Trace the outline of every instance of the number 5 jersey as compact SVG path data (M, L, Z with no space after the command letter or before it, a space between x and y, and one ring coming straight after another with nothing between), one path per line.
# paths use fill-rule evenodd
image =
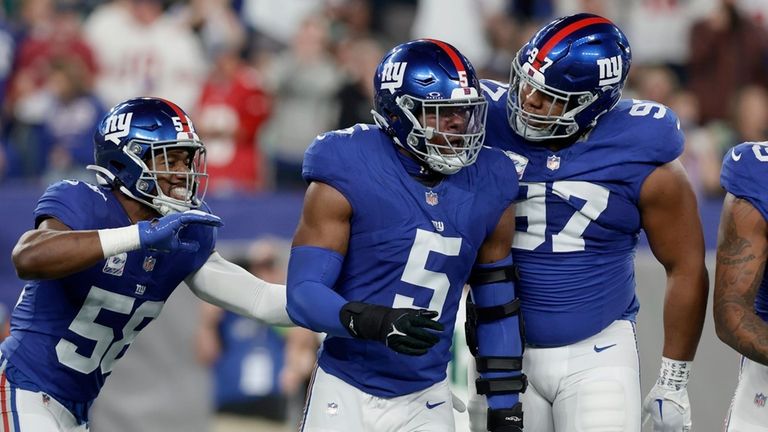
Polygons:
M391 139L376 126L360 124L351 128L319 136L306 152L302 174L306 180L326 183L344 195L352 207L351 229L347 252L340 275L333 288L348 301L357 301L397 308L424 308L437 311L445 329L440 335L440 341L423 356L409 356L395 352L380 342L342 337L326 337L317 363L325 371L373 396L392 397L419 391L445 379L458 304L479 249L487 237L494 231L503 212L511 204L518 191L513 162L498 149L482 148L475 163L443 178L441 182L431 187L421 184L407 173Z

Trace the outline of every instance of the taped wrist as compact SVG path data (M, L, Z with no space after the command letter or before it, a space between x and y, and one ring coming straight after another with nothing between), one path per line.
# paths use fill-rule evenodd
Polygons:
M377 340L385 340L388 328L385 324L391 321L387 319L394 309L382 306L359 302L348 302L340 310L339 317L342 324L353 337L362 339Z
M121 253L140 249L141 244L138 225L131 225L119 228L103 229L97 231L98 233L104 257L106 258L117 255Z
M656 384L663 388L676 391L686 388L689 380L690 373L692 366L692 362L676 360L662 357L662 359L659 376Z

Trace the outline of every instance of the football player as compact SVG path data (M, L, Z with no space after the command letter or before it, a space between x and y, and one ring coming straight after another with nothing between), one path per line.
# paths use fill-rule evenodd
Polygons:
M741 368L735 393L726 422L725 432L768 432L768 415L764 410L768 385L768 323L768 283L765 274L766 256L768 249L768 200L762 181L768 174L768 143L747 142L736 146L726 154L722 165L721 184L727 192L722 212L718 236L714 300L713 310L717 335L725 343L742 355Z
M289 315L299 325L326 334L308 395L301 431L308 432L454 431L451 394L446 377L456 313L465 283L471 284L473 296L470 336L482 375L478 384L487 395L494 431L521 431L523 410L517 398L525 383L521 373L521 338L510 251L514 224L512 201L518 193L513 161L498 149L482 149L487 106L471 63L450 44L426 38L396 46L382 59L375 73L374 125L362 124L318 136L305 153L303 176L309 183L290 258L287 289Z
M291 324L286 312L284 286L266 283L224 259L215 250L216 228L222 224L203 201L205 185L205 148L186 113L172 102L157 98L136 98L118 104L105 115L94 136L95 164L89 167L97 173L98 185L66 180L49 186L34 210L35 228L23 234L13 250L13 261L19 277L28 281L11 316L11 335L0 346L2 357L0 388L3 431L30 430L40 432L88 431L88 410L108 376L139 332L160 313L166 300L182 281L200 298L249 317L280 325Z
M510 84L485 81L481 84L489 102L487 143L505 150L516 162L521 181L512 254L519 271L517 286L526 332L525 371L530 383L522 399L526 409L526 428L536 432L641 431L641 404L645 419L652 419L654 431L687 431L691 428L690 409L686 386L703 325L708 291L708 278L704 263L704 243L695 195L679 160L685 141L676 116L669 108L651 101L620 99L630 66L631 50L625 35L610 21L597 15L579 14L554 20L543 27L521 48L512 62ZM634 323L639 307L635 293L634 258L640 230L644 230L653 253L665 269L667 278L664 312L664 344L659 379L642 404ZM485 430L482 399L471 398L472 431Z

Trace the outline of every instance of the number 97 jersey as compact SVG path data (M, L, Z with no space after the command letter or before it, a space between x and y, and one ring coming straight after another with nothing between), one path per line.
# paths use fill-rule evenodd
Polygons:
M489 104L486 144L506 151L515 160L521 190L516 206L516 231L513 246L513 257L519 268L518 294L521 298L527 343L538 346L563 346L582 340L600 332L617 319L634 320L639 306L635 294L634 255L641 226L640 212L638 206L640 191L647 176L658 167L679 157L683 149L684 138L674 113L661 104L637 100L622 100L612 109L599 118L596 126L577 142L558 151L551 151L542 143L532 143L521 138L509 126L506 107L507 87L492 81L483 81L482 86Z

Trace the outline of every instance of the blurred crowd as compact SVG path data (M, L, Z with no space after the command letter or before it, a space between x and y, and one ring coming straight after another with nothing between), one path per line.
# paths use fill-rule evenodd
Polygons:
M555 16L585 11L607 16L625 30L632 44L634 59L626 96L665 103L678 113L687 135L685 162L701 196L720 197L719 165L727 149L741 141L766 141L768 126L768 1L754 0L516 0L430 0L5 0L0 32L0 184L18 182L45 184L63 178L92 178L83 170L92 159L91 135L100 116L117 101L143 94L170 98L190 113L209 150L210 194L225 195L304 188L300 173L303 152L318 132L370 121L372 72L389 46L417 37L434 37L452 42L473 61L482 77L508 81L510 59L535 28Z

